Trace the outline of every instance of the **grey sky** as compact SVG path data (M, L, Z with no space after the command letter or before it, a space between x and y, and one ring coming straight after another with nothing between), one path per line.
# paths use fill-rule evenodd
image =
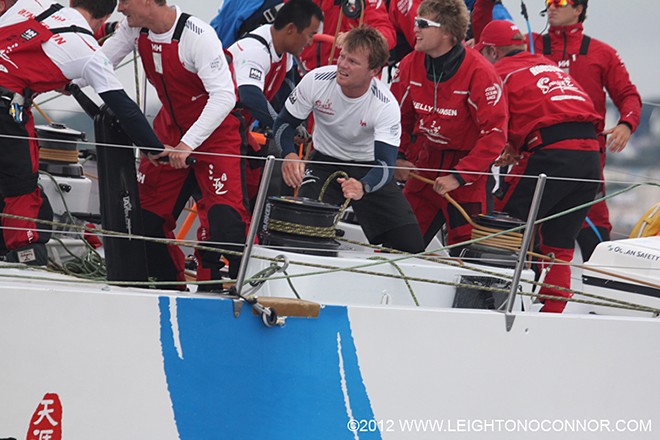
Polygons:
M660 65L660 27L658 23L657 13L660 8L660 4L652 0L590 0L587 12L587 18L584 24L585 33L614 47L619 53L627 67L633 81L637 86L644 100L660 101L660 83L658 79L658 69ZM546 19L539 16L539 12L545 8L544 0L525 0L533 32L540 32L546 26ZM503 2L513 17L517 25L526 31L526 25L520 13L520 0L504 0Z

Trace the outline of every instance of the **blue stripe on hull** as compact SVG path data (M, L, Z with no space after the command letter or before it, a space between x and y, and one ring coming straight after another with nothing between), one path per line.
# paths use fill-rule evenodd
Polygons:
M354 439L353 433L347 429L348 415L346 397L354 420L372 420L374 416L361 374L346 307L324 307L318 319L289 318L283 328L267 328L245 306L239 319L233 319L232 301L160 297L159 301L162 349L166 376L180 438L184 440L213 439ZM175 347L170 318L170 301L176 301L182 360ZM346 385L342 387L338 338L341 340L341 354ZM380 433L360 432L360 438L380 438Z

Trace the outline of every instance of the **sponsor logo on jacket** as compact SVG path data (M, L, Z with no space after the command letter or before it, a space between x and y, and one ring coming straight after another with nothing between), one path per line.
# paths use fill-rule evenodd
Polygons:
M335 111L333 108L332 102L329 100L325 100L327 101L323 102L320 100L316 100L314 104L314 108L321 113L322 113L333 116L335 115Z
M435 113L443 116L447 116L454 117L458 116L458 109L440 108L436 108ZM423 103L415 101L413 104L415 109L422 112L431 113L435 112L433 106Z
M553 80L547 77L544 77L539 79L537 83L537 87L543 92L541 93L547 94L558 91L561 93L574 92L580 94L584 94L572 81L570 77L564 77L557 80Z
M487 104L493 106L497 105L500 100L502 96L502 87L498 84L494 84L485 89L485 96Z

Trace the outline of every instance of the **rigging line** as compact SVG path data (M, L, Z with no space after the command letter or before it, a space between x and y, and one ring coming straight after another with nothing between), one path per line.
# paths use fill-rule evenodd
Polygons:
M660 187L660 184L652 183L636 183L613 193L567 210L538 220L534 224L535 226L547 221L554 219L611 198L632 190L640 186L646 185ZM22 220L28 220L37 223L56 225L71 226L62 223L2 213L0 213L0 217L12 218ZM443 249L447 250L454 247L467 245L481 241L490 237L479 237L465 242L447 246ZM525 224L508 230L504 230L491 234L491 238L510 233L519 231L525 228ZM95 229L91 228L82 228L88 232L102 232L110 234L120 237L128 235L119 232ZM160 240L164 240L151 237L143 237L143 239L151 241ZM181 243L192 243L189 241L175 241ZM131 236L135 238L140 238L140 236ZM425 252L419 253L424 254Z
M622 170L617 169L615 172L616 174L620 174L632 177L640 178L651 181L656 180L659 178L645 175L637 174L636 174ZM610 183L628 183L625 181L621 181L609 179L606 179L605 182L609 184ZM610 168L610 170L606 169L606 171L612 171Z
M76 141L35 137L0 134L0 138L45 141L56 141L60 143L65 143L81 145L98 146L114 148L132 149L149 148L148 146L125 145L87 141ZM201 156L205 156L228 157L264 161L268 158L237 154L219 153L193 150L193 154ZM623 181L576 179L556 177L548 177L548 179L557 180L603 183L632 184L639 183L639 181ZM342 166L353 167L384 168L384 165L378 165L358 163L343 163ZM498 175L490 172L467 172L466 170L465 174L493 176ZM420 168L416 170L439 172L448 172L452 170ZM336 165L336 162L320 161L315 161L317 164ZM516 177L536 179L538 176L521 175ZM306 162L302 159L286 160L294 162ZM399 167L393 166L388 168L396 169L400 168L410 170L408 167ZM281 158L275 158L274 161L284 161L285 159Z
M342 268L332 267L323 273L329 273L345 271L354 271L358 273L365 273L369 275L380 275L377 272L363 271L361 269L380 265L382 263L378 262L376 263L368 263L355 265L347 268ZM114 236L126 238L127 234L120 233L99 229L89 228L85 226L66 225L72 229L76 229L96 231L102 231L107 234ZM141 236L133 236L131 238L160 243L169 242L168 244L179 244L174 240L163 239ZM0 214L0 216L9 218L28 219L38 223L53 224L57 224L58 222L34 219L7 214ZM387 263L402 261L412 258L416 258L417 254L409 254L399 257L388 259ZM328 266L309 263L295 262L297 264L304 266L327 268ZM218 249L212 247L196 245L197 249L214 251L218 253ZM628 279L627 277L612 273L604 272L609 275L618 278ZM481 239L473 239L464 243L469 243L481 241ZM561 290L566 288L558 286L552 286L556 290ZM591 267L583 266L583 270L591 270ZM455 244L446 248L454 247L463 244ZM232 253L231 251L221 250L225 253ZM449 264L445 261L439 261L443 264ZM495 274L495 276L502 277L502 274ZM603 271L597 270L593 271L603 273ZM644 282L636 281L642 284L648 284ZM426 251L419 254L425 255ZM181 241L181 245L186 242ZM257 259L262 257L255 256ZM514 230L520 228L512 228ZM536 222L544 221L545 219ZM240 255L240 253L234 252L235 253Z
M660 103L653 102L647 101L642 100L642 104L654 107L660 107Z
M630 308L638 311L640 306L635 304L587 293L552 285L524 279L521 281L538 286L553 288L553 289L605 300L611 303L618 303L624 305L629 305L632 307L620 307L623 308ZM406 277L402 270L394 263L390 260L380 257L375 257L387 262L397 268L402 277L398 277L390 274L383 275L383 274L367 272L345 268L341 269L351 272L364 273L371 275L380 275L404 280L414 298L414 294L408 280L416 280L412 278ZM457 267L461 267L475 272L484 273L504 279L508 279L508 275L465 266L459 259L458 263L446 260L434 260L438 263ZM320 268L334 268L334 266L321 265L315 264L308 264L301 262L292 262L295 264ZM442 284L460 286L460 284L454 284L437 280L431 280L425 281L422 279L418 281ZM275 259L255 256L257 258L279 262L279 257ZM288 273L284 272L287 276L286 280L291 286L295 293ZM258 280L258 274L254 274L251 280ZM315 275L314 272L298 276L308 276ZM602 305L613 307L611 304L599 304ZM89 263L94 267L95 262ZM561 264L558 259L556 263ZM654 309L653 313L658 313ZM430 261L435 261L429 258Z
M0 278L10 278L27 281L43 281L85 285L97 284L136 287L136 285L153 286L157 286L163 284L195 284L200 285L212 283L216 283L218 281L202 281L193 283L187 282L156 282L148 281L144 282L128 281L112 281L112 282L76 277L74 279L64 278L54 278L43 276L30 276L0 273ZM619 304L619 302L610 298L603 298L606 302L600 302L583 300L576 298L567 298L542 295L526 292L519 292L518 295L540 298L546 298L569 302L583 303L587 304L645 312L660 314L660 309L630 303L626 304ZM456 287L474 288L474 284L455 283L411 277L408 278L412 281L427 282L435 284ZM480 286L480 290L507 293L508 290L501 289L494 287ZM392 278L400 278L395 275L386 274L375 272L366 272L364 274L384 276ZM24 270L28 269L23 265L5 265L4 267ZM288 278L283 276L270 277L264 281L271 280ZM592 295L584 292L572 291L577 294L583 294L588 297ZM304 276L305 274L287 276L290 278ZM54 275L59 275L61 274L48 270Z
M439 263L445 260L455 260L450 257L428 255L431 251L427 251L426 255L417 255L411 258L417 258ZM227 242L213 242L191 241L182 246L185 247L194 247L191 243L198 245L201 243L221 246L225 245L230 246L236 244ZM638 266L620 266L600 264L601 265L593 265L589 266L601 269L636 269ZM383 251L382 247L345 239L338 239L343 242L357 244L366 247ZM309 248L299 248L288 246L270 246L268 248L286 250L306 250ZM74 231L69 231L57 230L52 232L62 235L74 235L79 238L79 233ZM342 254L352 254L363 255L365 251L354 251L342 249ZM460 261L466 262L477 261L484 261L484 258L462 258ZM555 264L562 265L574 265L574 263L562 262L556 260ZM547 262L533 261L529 264L536 265L543 265ZM100 237L114 237L116 236L100 233L95 233ZM174 240L166 244L179 245L178 241ZM489 258L488 261L510 261L508 260L500 260L493 258ZM660 271L660 267L656 268L649 268L648 271ZM36 232L50 232L50 230L43 230L37 229ZM405 255L403 252L397 251L390 252ZM218 253L224 250L215 248ZM23 228L9 228L13 230ZM296 262L291 263L296 265Z
M125 145L106 143L87 141L79 141L13 135L0 134L0 138L43 141L56 141L60 143L65 143L83 145L130 149L141 148L148 148L148 146ZM559 181L584 182L615 184L622 184L627 185L641 183L638 181L629 181L606 179L608 180L581 179L549 176L548 179ZM193 150L194 155L239 158L264 161L268 158L250 156L237 154L219 153ZM358 167L384 168L384 165L378 165L359 163L344 163L343 166ZM463 171L464 174L468 174L492 176L500 175L498 173L474 171ZM453 170L449 170L426 168L415 168L415 170L422 171L426 171L439 173L444 172L450 172ZM506 174L513 177L536 179L537 176ZM331 165L336 165L336 162L316 161L315 163ZM387 168L412 170L408 167L399 167L393 166ZM660 182L660 179L649 177L648 180ZM292 160L286 159L295 162L306 162L302 159ZM285 161L281 158L275 158L276 161Z
M423 259L427 261L443 264L447 261L457 261L460 267L467 267L462 262L471 260L480 261L484 259L472 258L463 258L459 260L451 257L435 256L431 254L438 251L437 249L432 251L426 251L422 254L411 255L398 251L392 251L393 254L405 255L409 255L408 258L414 258ZM197 246L201 243L217 245L230 245L235 246L235 243L223 242L209 242L188 240L182 245L180 240L165 239L161 239L164 244L195 248L206 249L204 246ZM80 232L62 230L36 229L37 232L53 232L59 235L72 235L79 236ZM636 269L638 266L624 266L606 265L603 264L599 265L592 265L589 267L616 269ZM128 235L119 237L115 234L105 234L101 232L95 232L103 230L91 228L97 236L105 238L124 238L129 239ZM383 247L368 244L344 239L340 239L340 241L357 244L382 251ZM267 246L273 249L289 250L293 249L308 250L308 248L299 248L288 246ZM354 253L359 255L363 255L365 251L353 251L341 249L341 253ZM531 265L542 265L547 264L546 262L532 261ZM573 265L573 263L555 261L557 265ZM18 230L25 230L25 228L9 227L5 229ZM651 271L660 271L660 267L645 269ZM224 249L212 248L217 252L224 252ZM293 260L290 264L303 264ZM141 238L133 234L132 239ZM258 259L267 259L269 258L257 256ZM65 226L79 226L64 223ZM487 272L495 276L495 272ZM489 261L498 261L495 259L489 259ZM238 255L241 253L233 251Z
M562 287L530 280L522 279L521 281L525 283L579 295L589 298L599 299L606 302L598 303L576 298L567 298L555 296L548 296L552 299L558 299L564 301L570 301L632 310L645 311L658 314L660 309L655 308L584 292L565 288ZM322 275L331 272L345 271L372 276L378 276L387 278L402 279L401 277L395 274L390 274L357 269L340 268L339 270L327 270L282 276L273 276L267 279L250 279L254 282L260 282L270 280L278 280L311 276ZM403 280L458 287L463 287L474 288L474 284L467 284L417 277L404 276ZM495 273L471 267L464 268L479 273L491 274L499 279L505 280L509 280L509 276L501 273ZM506 293L510 291L502 289L491 287L480 286L480 290L485 290ZM323 269L328 269L324 265L309 263L305 263L301 265ZM546 296L527 292L519 292L519 294L532 297L544 297Z
M295 264L311 267L330 269L330 272L345 271L401 279L401 278L395 275L368 271L358 270L359 268L372 266L370 265L362 265L345 268L338 268L331 266L302 262L292 262ZM540 286L546 286L557 290L580 294L584 296L590 296L595 297L595 295L584 292L580 292L561 287L524 279L523 282ZM436 284L453 285L457 284L442 281L411 277L403 277L413 281L427 282ZM483 270L472 267L464 267L475 272L487 273L502 279L508 279L507 275ZM316 275L329 272L325 271L323 272L302 274L287 276L292 277L296 277ZM168 282L158 283L154 282L137 283L152 286L162 284L167 284ZM456 266L457 264L442 260L437 263ZM399 259L384 259L387 263L391 264ZM276 261L271 258L261 257L256 254L255 258ZM605 298L609 301L614 302L630 304L622 301ZM122 285L126 282L106 282L110 284ZM405 258L413 258L416 256L412 255ZM270 279L278 279L283 277L276 277ZM43 223L49 223L45 221L40 221ZM616 277L616 274L610 274ZM201 281L199 284L205 284ZM201 245L200 248L205 248ZM252 277L250 280L254 281ZM161 239L160 241L166 241Z

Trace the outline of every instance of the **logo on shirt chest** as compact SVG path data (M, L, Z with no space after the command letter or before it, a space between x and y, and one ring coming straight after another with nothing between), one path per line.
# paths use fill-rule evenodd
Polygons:
M429 121L422 118L419 122L419 131L425 135L430 141L441 144L448 144L450 138L441 133L441 126L437 121L433 119Z
M571 59L564 59L566 60L562 60L558 61L558 67L562 69L564 72L568 74L570 71Z
M435 111L433 106L420 102L414 101L414 109L424 113L434 113L443 116L447 116L454 117L458 116L458 110L449 108L436 108Z
M316 100L314 104L314 108L319 112L325 114L333 116L336 114L331 101L326 99L323 103L321 100Z

